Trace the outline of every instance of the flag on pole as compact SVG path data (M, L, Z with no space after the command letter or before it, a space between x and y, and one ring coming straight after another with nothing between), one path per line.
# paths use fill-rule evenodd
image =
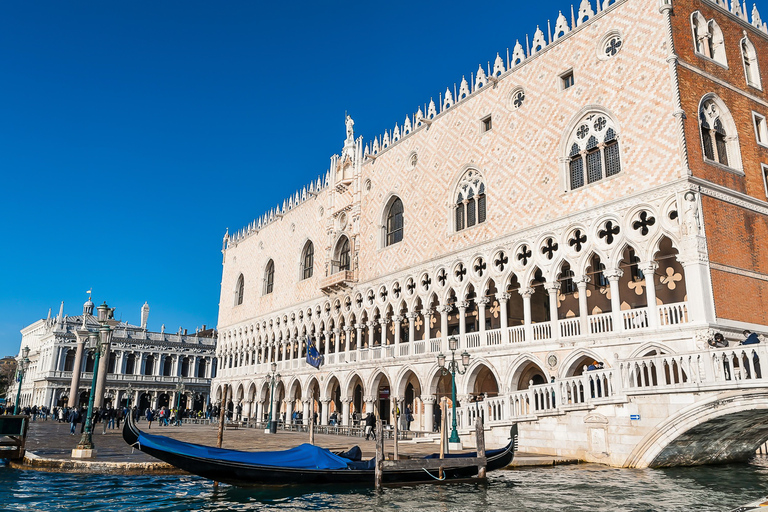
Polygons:
M307 349L306 362L310 365L318 369L324 362L324 357L319 352L315 344L312 340L308 334L306 343L307 345Z

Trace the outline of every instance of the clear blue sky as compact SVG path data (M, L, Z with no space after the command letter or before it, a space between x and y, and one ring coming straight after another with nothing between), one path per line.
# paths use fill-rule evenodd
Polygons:
M523 2L264 2L237 0L140 0L128 2L5 1L0 4L0 166L2 181L0 208L0 356L19 353L20 329L65 304L65 314L78 315L92 286L96 303L106 300L126 322L138 323L141 304L150 304L149 329L158 330L163 322L169 330L216 324L221 272L221 240L227 227L237 230L328 169L330 155L340 152L345 136L343 118L346 110L355 119L355 133L371 140L433 98L501 53L556 18L560 9L570 17L570 4L558 1L538 2L536 9Z

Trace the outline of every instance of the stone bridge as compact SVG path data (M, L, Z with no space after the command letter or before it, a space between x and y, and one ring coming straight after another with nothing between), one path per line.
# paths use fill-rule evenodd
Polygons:
M624 467L661 467L745 461L755 454L756 449L768 439L768 380L760 366L768 367L768 346L759 344L678 354L617 360L610 369L585 371L582 375L540 385L532 385L527 389L465 405L458 409L459 428L467 431L479 413L494 435L502 442L513 422L519 425L519 446L522 451L562 456Z

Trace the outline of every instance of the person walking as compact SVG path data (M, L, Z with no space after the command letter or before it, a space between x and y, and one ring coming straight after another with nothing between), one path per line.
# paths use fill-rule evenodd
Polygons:
M68 421L70 422L70 433L74 436L76 432L77 424L79 421L79 414L77 408L73 407L69 413Z
M148 429L151 429L151 425L153 420L154 420L154 414L151 408L148 407L146 410L146 419L148 423Z
M372 413L368 413L365 419L365 439L368 440L371 435L375 441L376 439L376 433L374 429L376 422L376 418Z

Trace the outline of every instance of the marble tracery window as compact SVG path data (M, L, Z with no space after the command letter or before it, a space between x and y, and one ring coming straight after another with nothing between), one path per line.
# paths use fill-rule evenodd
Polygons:
M469 169L461 178L458 185L455 206L455 230L458 231L485 222L486 218L486 194L484 182L482 174L478 171L474 169Z
M572 190L617 174L621 171L618 138L618 134L613 122L607 115L600 113L593 113L588 115L580 122L571 137L569 145L568 164L570 190Z

